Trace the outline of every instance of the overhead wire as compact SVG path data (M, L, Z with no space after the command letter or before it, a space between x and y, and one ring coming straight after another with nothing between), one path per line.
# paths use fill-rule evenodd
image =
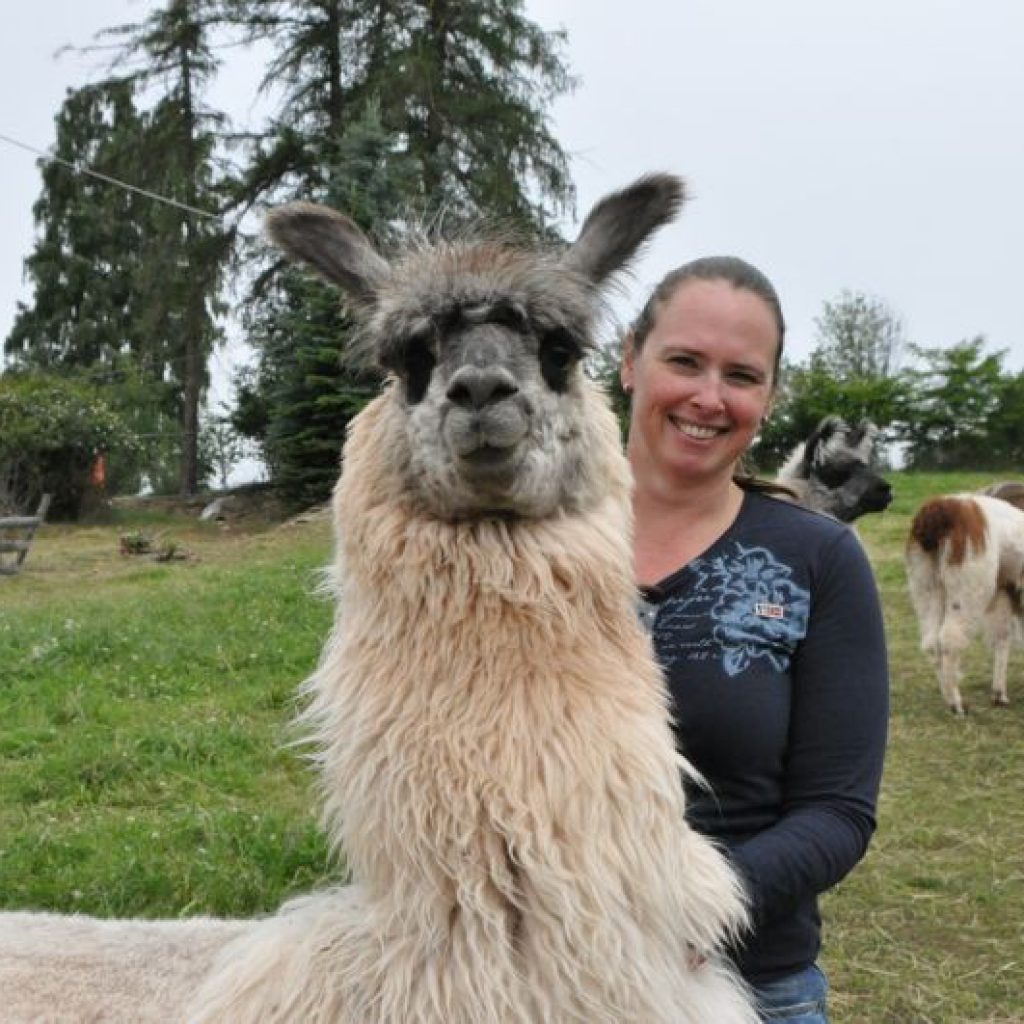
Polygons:
M104 182L164 204L211 219L220 219L220 215L134 185L104 173L44 151L0 132L0 140L14 146L35 154L47 161L60 164L67 167L76 173L90 176Z

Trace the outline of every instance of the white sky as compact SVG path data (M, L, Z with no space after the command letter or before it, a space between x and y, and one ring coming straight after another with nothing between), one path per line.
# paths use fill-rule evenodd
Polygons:
M671 170L688 178L693 198L678 222L663 230L637 267L636 281L617 308L628 317L652 284L670 267L699 255L732 252L757 263L776 283L790 327L789 353L801 359L811 350L820 305L848 288L884 299L903 319L909 341L936 347L984 333L990 349L1009 349L1008 369L1024 370L1024 305L1018 292L1024 243L1024 58L1024 4L1017 0L782 0L526 0L527 14L545 28L565 27L570 37L564 53L581 86L553 107L553 131L572 156L580 218L598 197L651 170ZM67 88L95 77L96 58L53 57L59 46L87 44L96 29L143 18L153 0L37 0L0 35L0 133L44 150L54 142L53 120ZM17 300L30 298L22 280L22 261L33 249L32 205L40 193L35 156L1 141L4 202L0 208L0 338L9 333ZM252 69L234 73L216 98L241 118L252 108Z

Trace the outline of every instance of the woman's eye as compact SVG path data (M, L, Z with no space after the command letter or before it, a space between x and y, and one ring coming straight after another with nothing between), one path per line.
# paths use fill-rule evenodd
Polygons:
M693 356L683 355L673 355L669 361L674 365L683 368L697 368L697 361Z
M762 377L753 371L737 370L729 374L730 379L739 384L746 386L754 386L761 383Z

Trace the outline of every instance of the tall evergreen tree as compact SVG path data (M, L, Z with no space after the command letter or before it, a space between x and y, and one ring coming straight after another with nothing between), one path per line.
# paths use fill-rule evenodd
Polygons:
M545 33L524 18L521 0L264 0L229 0L231 15L252 40L273 38L275 51L262 87L278 98L277 112L266 132L251 138L253 155L238 202L244 204L310 197L345 209L370 235L384 235L409 215L443 213L448 221L491 215L538 232L572 200L566 158L547 127L545 104L572 85L558 53L559 37ZM347 419L366 398L368 381L344 367L343 356L351 325L323 286L301 287L272 273L263 276L249 312L250 338L259 350L259 364L243 394L243 418L261 425L273 474L299 501L325 496L336 469L337 452Z
M124 81L110 80L69 92L56 117L55 159L40 160L43 188L32 212L40 234L33 252L25 261L25 272L34 292L31 304L20 303L13 327L4 349L12 367L64 369L75 367L109 367L125 353L140 357L149 344L139 325L144 304L135 285L142 261L151 201L77 169L85 167L104 175L120 175L133 159L145 130L145 116L137 108L130 85Z
M154 214L155 230L145 265L150 278L150 329L177 340L177 351L171 366L171 378L178 386L181 426L181 458L180 487L183 494L195 493L199 482L199 410L208 378L208 359L220 335L217 323L223 270L231 239L219 218L202 215L200 209L213 213L220 205L221 195L214 155L224 116L204 105L203 96L218 67L209 38L218 23L219 0L170 0L141 24L123 26L107 33L124 39L118 63L128 69L124 77L138 91L156 95L142 157L144 176L151 189L176 201L176 206L162 206Z
M14 366L88 367L98 380L131 380L135 396L147 399L131 414L142 435L178 433L176 448L183 492L195 492L198 482L198 419L210 353L219 336L220 288L232 236L215 214L224 195L215 153L224 118L204 106L201 98L217 67L209 41L220 0L169 0L142 24L121 26L101 34L120 41L110 78L70 93L57 118L57 160L43 162L43 193L34 210L41 238L25 265L35 289L33 304L22 307L5 347ZM152 445L150 457L159 461L160 445Z
M275 51L261 88L279 98L278 112L267 131L251 138L256 147L243 196L249 201L300 195L322 197L331 168L338 170L337 150L344 132L375 103L395 156L415 166L411 204L430 213L443 209L473 216L482 211L537 228L567 207L573 197L566 156L547 125L547 105L574 84L560 56L562 34L546 32L525 18L523 0L225 0L229 19L242 28L249 40L272 39Z
M345 345L353 328L335 289L290 266L266 277L258 299L248 305L245 321L248 338L259 354L258 364L239 381L239 405L233 422L242 433L260 439L273 482L293 503L305 505L324 499L336 477L340 447L346 422L378 391L379 378L345 359ZM389 142L372 104L365 117L348 128L338 148L338 160L347 173L334 175L324 200L365 224L384 225L389 211L400 207L408 190L401 163L392 159Z
M166 223L166 208L140 191L118 186L116 180L159 189L162 183L147 179L147 156L158 137L153 113L139 108L132 83L122 79L109 79L69 92L56 117L55 158L40 161L43 188L33 210L39 237L24 266L33 291L32 301L20 304L13 328L4 343L9 365L14 370L42 369L65 374L87 374L98 387L108 387L110 400L144 443L122 451L118 464L110 466L113 486L137 487L142 474L155 479L168 456L179 459L178 422L181 417L178 330L159 313L173 302L164 256L169 231L177 242L174 226Z

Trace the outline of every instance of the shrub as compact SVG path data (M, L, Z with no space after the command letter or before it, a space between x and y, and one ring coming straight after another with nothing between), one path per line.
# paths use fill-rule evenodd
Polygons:
M89 491L91 470L100 452L109 460L135 453L138 444L125 422L112 408L99 389L85 381L42 373L0 375L0 507L9 511L33 510L43 492L52 494L51 514L57 518L78 518Z

